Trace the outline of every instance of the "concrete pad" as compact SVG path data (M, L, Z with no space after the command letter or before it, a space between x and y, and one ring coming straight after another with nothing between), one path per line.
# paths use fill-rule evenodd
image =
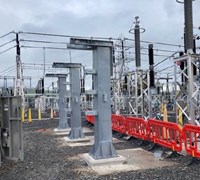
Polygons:
M83 129L83 133L90 133L95 132L91 129L86 127L81 128Z
M69 144L69 141L67 145L71 147L87 146L92 146L94 143L94 136L88 136L86 137L90 140L86 142L77 143L79 142L74 143L70 143ZM117 143L124 142L115 138L113 138L113 144L116 143Z
M64 137L64 140L69 143L77 143L84 142L88 142L91 140L87 137L75 139L71 139L68 137Z
M68 128L62 129L56 128L53 130L56 135L65 135L69 134L69 133L71 129L72 128Z
M94 165L90 165L91 168L99 175L103 175L115 173L131 171L138 170L142 170L156 168L168 166L171 166L176 164L178 163L168 161L166 160L161 160L157 158L154 157L153 153L146 151L140 148L135 148L137 149L131 149L119 150L116 152L120 155L119 156L126 158L126 162L111 164L105 162L104 164Z
M126 158L119 155L118 157L109 158L105 159L99 159L97 160L92 157L89 153L86 153L79 155L85 160L88 165L92 167L97 166L110 165L114 165L119 164L126 163Z
M70 127L69 130L66 131L64 128L62 132L62 129L61 131L57 128L55 129L54 130L55 134L60 135L68 135L71 129ZM86 127L83 128L83 133L91 133L94 131Z

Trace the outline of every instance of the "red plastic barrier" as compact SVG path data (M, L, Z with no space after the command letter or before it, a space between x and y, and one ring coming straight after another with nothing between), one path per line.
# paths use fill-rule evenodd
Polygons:
M148 135L147 124L145 120L141 118L133 117L128 117L126 118L127 124L127 131L129 135L134 137L137 138L141 139L146 140L148 139Z
M116 131L122 134L126 134L126 120L124 116L112 114L112 118L111 116L112 122L112 130Z
M90 122L90 123L94 124L94 119L95 119L93 115L86 115L86 121Z
M149 119L151 120L148 120L149 138L153 142L163 146L171 149L178 152L182 150L182 133L180 128L176 123L168 122L162 122L164 121Z
M183 132L183 138L185 145L185 149L187 153L188 154L194 157L200 158L200 150L198 145L198 141L197 137L199 137L200 133L200 127L198 126L187 124L183 127L182 134Z

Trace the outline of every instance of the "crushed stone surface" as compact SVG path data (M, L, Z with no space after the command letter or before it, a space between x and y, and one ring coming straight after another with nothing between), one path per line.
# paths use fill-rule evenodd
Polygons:
M5 159L3 159L0 169L0 180L77 180L92 180L96 179L103 180L138 180L142 179L147 180L184 180L196 180L200 179L200 163L194 163L189 166L187 166L192 157L184 156L176 156L167 160L177 162L177 165L172 165L174 166L144 170L140 170L124 172L120 172L108 175L100 176L95 173L81 158L78 154L87 153L91 151L91 146L72 147L63 145L63 137L54 135L52 130L58 126L58 120L44 120L42 121L34 121L30 124L26 123L23 124L24 136L24 162L15 162ZM138 148L139 140L133 139L127 141L117 133L113 133L114 138L120 139L120 143L115 143L114 145L117 150L123 149ZM93 129L93 126L89 125L83 120L83 126ZM147 145L144 144L139 147L146 149Z

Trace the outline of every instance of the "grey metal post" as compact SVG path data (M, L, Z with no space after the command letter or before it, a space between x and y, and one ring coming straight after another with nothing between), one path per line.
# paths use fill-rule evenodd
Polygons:
M92 40L84 39L71 39L70 43L71 46L67 48L74 48L83 50L87 49L88 50L93 50L93 69L84 71L87 74L92 74L94 81L94 90L86 93L94 95L94 111L89 113L95 115L94 145L91 152L91 156L95 159L104 159L118 156L113 146L112 141L111 117L111 82L110 78L111 74L111 66L112 56L113 42L109 41Z
M184 0L184 8L185 26L185 40L186 44L185 44L187 51L188 54L192 54L193 52L193 24L192 7L192 1L194 0ZM187 60L188 68L188 87L187 87L189 103L189 115L192 124L195 124L195 108L192 99L194 97L192 97L194 90L194 78L192 58L189 55Z
M0 98L0 105L1 109L0 114L0 127L1 137L0 141L1 149L1 153L4 157L8 157L15 160L19 160L23 161L24 159L23 135L23 134L21 118L21 97L19 96L6 96Z
M77 64L73 63L73 67L70 67L70 79L71 89L70 87L71 95L71 106L72 110L71 119L71 130L69 136L70 139L74 139L83 138L86 136L83 133L81 125L81 116L80 99L81 98L80 95L81 94L80 87L80 72L81 64Z
M66 97L65 97L67 93L66 86L66 80L67 74L46 74L46 77L58 77L59 97L59 125L58 129L65 129L69 128L69 125L67 120L67 116L66 101Z
M58 77L59 93L59 127L57 128L61 129L65 129L69 127L67 120L66 102L66 100L65 96L67 93L66 87L65 82L66 84L66 77Z
M111 54L111 49L109 48L102 47L98 47L93 50L93 68L97 70L98 74L99 75L93 75L94 77L94 89L98 92L96 96L94 98L94 109L98 112L98 116L95 117L95 141L91 154L94 158L94 159L107 158L115 156L117 156L114 148L112 144L111 118L111 108L110 79L110 66L109 66L111 59L110 60Z
M69 138L72 139L84 138L85 137L82 130L81 123L81 117L80 98L81 91L80 90L80 72L81 64L77 63L53 63L53 67L58 68L69 68L70 74L70 82L71 104L71 110L72 108L71 116L71 130L69 134Z

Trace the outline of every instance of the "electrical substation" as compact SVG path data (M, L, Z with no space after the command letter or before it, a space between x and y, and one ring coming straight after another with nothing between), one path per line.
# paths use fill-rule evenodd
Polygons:
M169 174L161 175L165 170L172 171L175 178L180 179L175 174L180 171L185 178L188 171L198 168L198 173L194 172L194 179L200 177L199 171L200 147L199 141L200 125L200 24L193 24L193 8L197 0L176 0L183 8L184 21L183 32L174 35L183 39L183 44L170 43L144 40L143 36L147 30L142 24L143 18L135 16L131 29L127 28L128 37L121 35L117 37L90 37L28 31L12 31L0 37L0 56L13 50L15 58L15 64L0 71L0 166L0 178L9 179L9 173L25 171L27 175L26 179L55 179L101 179L139 179L144 175L147 180L151 174L154 180L159 168L158 179L172 178ZM40 63L26 61L24 54L33 50L38 50L42 51ZM52 51L67 52L69 57L65 62L55 59L47 60L47 54ZM41 169L41 177L31 172L37 167ZM72 56L74 52L82 55L75 61ZM42 175L44 171L49 172L49 176ZM16 179L23 178L17 175ZM5 43L5 38L10 40ZM187 172L182 172L185 167ZM10 43L15 46L9 47ZM85 53L87 59L83 58Z

